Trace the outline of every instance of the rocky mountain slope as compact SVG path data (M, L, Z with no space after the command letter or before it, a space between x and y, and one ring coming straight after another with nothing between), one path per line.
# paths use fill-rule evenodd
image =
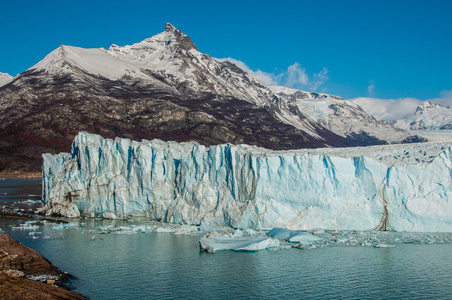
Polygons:
M52 52L37 64L18 76L10 83L0 88L0 169L16 169L39 170L41 163L41 153L68 151L73 138L79 131L87 131L111 138L118 136L138 140L155 138L178 141L194 141L208 145L227 143L256 145L272 149L312 148L330 146L351 146L372 144L374 140L356 138L352 139L334 133L305 115L296 104L278 97L269 89L230 62L219 62L208 55L199 52L188 36L168 23L163 32L134 45L121 47L113 44L109 49L86 49L69 46L62 46Z
M443 106L439 104L433 104L429 101L425 101L422 105L418 107L413 115L405 119L395 121L394 126L402 129L409 130L452 130L452 111L449 107Z

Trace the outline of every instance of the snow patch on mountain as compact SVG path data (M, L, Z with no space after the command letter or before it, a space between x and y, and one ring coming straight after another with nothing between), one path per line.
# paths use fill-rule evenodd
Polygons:
M0 87L5 85L11 82L14 78L14 77L7 73L4 73L0 72Z
M429 101L425 101L422 105L418 106L414 114L409 117L405 119L396 120L393 125L397 127L408 130L452 130L452 111L449 107L438 104L434 104Z
M108 54L105 49L87 49L76 47L63 45L50 53L45 58L28 70L43 71L53 75L59 75L70 74L74 72L74 67L96 76L100 76L112 80L119 80L125 76L129 76L141 79L150 80L152 77L146 74L138 67L133 64L120 60Z

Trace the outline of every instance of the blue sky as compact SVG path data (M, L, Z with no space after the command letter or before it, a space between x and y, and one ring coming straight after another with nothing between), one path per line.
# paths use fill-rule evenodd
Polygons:
M232 58L244 64L252 72L276 83L306 90L315 90L335 94L346 98L367 97L386 99L413 98L422 100L450 96L452 89L452 1L365 1L223 1L115 1L91 1L0 0L0 26L1 30L0 71L14 75L28 69L61 44L90 48L108 47L112 44L123 45L135 43L163 31L166 22L170 22L182 31L190 36L200 51L217 58Z

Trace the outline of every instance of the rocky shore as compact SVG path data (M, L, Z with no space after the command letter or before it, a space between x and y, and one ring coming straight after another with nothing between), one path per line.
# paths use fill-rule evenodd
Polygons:
M64 284L71 276L71 275L61 271L53 265L43 256L34 250L16 241L6 234L0 232L0 299L86 299L86 297L70 291L64 288Z
M42 172L32 172L9 170L3 170L1 171L0 172L0 178L20 178L24 179L28 178L31 179L42 178Z

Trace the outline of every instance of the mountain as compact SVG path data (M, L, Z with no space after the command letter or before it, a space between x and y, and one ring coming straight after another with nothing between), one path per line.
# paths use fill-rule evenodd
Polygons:
M442 106L439 104L433 104L429 101L425 101L422 105L418 106L414 114L408 118L400 120L397 120L392 124L396 127L407 130L452 130L452 109L446 106Z
M15 78L7 73L4 73L0 72L0 87L5 85L12 81Z
M86 49L64 45L54 50L41 61L17 77L10 83L0 88L0 169L39 169L41 164L41 154L47 152L54 153L68 150L75 135L81 131L96 133L108 138L123 137L139 140L157 138L168 141L194 141L207 145L226 143L256 145L272 149L286 149L366 145L373 144L365 139L349 139L334 133L305 115L293 102L282 99L245 72L230 62L219 62L208 55L199 52L189 37L168 23L163 32L133 45L123 46L112 45L109 49Z
M336 134L345 138L353 140L363 143L367 142L374 145L392 143L423 142L423 139L413 135L404 130L398 129L384 121L378 121L372 116L366 113L361 107L354 103L337 96L327 94L307 92L280 86L271 86L270 89L278 96L284 100L293 103L301 111L315 121Z

